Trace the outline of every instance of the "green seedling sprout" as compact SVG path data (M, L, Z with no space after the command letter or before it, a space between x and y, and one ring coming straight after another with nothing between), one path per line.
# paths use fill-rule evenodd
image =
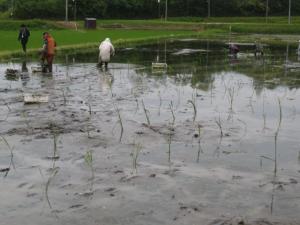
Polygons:
M139 155L143 147L141 143L134 143L134 148L131 154L132 158L132 163L133 171L135 171L136 175L138 171L137 168L138 163L137 163Z
M46 181L45 190L45 195L48 205L50 209L53 209L52 205L50 201L48 191L49 193L49 188L50 184L53 179L57 174L59 172L59 168L55 168L52 172L52 173L47 182ZM55 213L56 217L58 216Z
M277 156L277 146L278 136L282 121L282 107L280 98L278 98L279 112L279 117L277 129L275 133L274 140L275 144L274 151L274 174L276 177L277 173L277 165L278 161Z
M7 176L9 172L11 167L13 167L15 169L14 161L13 160L14 156L13 153L13 149L9 144L5 137L4 137L0 135L0 136L4 143L6 145L10 152L10 163L8 169L5 174L4 177L8 177Z
M118 117L118 121L120 125L121 129L120 135L119 142L121 142L124 130L122 119L119 108L114 104L115 111L117 112Z
M260 156L260 163L262 168L262 160L265 159L269 160L270 161L274 162L274 177L278 176L277 175L278 167L278 156L277 158L278 153L277 144L279 131L280 131L282 120L282 107L280 98L278 98L279 112L279 118L277 128L275 132L274 139L274 158L272 158L265 156Z
M143 107L147 122L148 126L150 126L150 121L148 113L149 112L146 108L143 100L142 98L142 103Z
M234 87L230 87L232 88L228 88L228 97L230 105L230 111L233 112L233 107L234 97L235 91Z
M92 193L93 189L94 176L95 178L94 174L93 159L92 151L88 150L90 151L87 151L84 157L85 163L90 167L91 171L91 185L90 190Z
M224 134L223 133L222 122L220 117L219 115L218 121L216 118L215 122L217 125L220 131L220 137L219 142L214 154L219 154L220 147L223 139Z
M172 126L174 126L176 118L174 112L174 108L172 100L169 106L172 116Z
M161 92L160 91L158 92L159 102L158 114L160 117L160 112L162 104Z
M188 100L188 103L192 104L194 112L193 119L193 121L194 123L197 115L197 109L195 105L195 101L194 100L192 101L193 100Z
M65 91L66 90L62 89L61 90L63 97L64 104L65 106L67 101L66 98Z
M168 135L167 142L168 140L168 153L167 151L168 155L168 159L169 169L171 168L171 148L172 140L172 136L171 131Z
M197 160L196 160L198 164L200 160L200 154L203 153L203 150L201 146L201 125L199 124L197 125L198 131L198 147Z

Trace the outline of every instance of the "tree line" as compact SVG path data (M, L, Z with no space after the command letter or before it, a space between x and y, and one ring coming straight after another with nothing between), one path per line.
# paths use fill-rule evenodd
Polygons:
M77 18L93 17L100 18L117 18L121 19L132 18L138 18L143 19L164 17L166 1L168 1L168 17L181 17L234 16L264 16L267 10L269 16L286 16L288 13L289 0L72 0L68 0L68 5L69 13L71 18L76 15ZM0 0L0 12L8 12L12 17L21 19L40 18L44 18L63 19L65 14L65 0ZM300 0L291 0L292 4L292 15L300 15Z

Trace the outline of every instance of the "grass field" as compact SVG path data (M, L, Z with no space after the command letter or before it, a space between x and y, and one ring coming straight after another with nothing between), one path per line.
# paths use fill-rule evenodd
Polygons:
M250 17L194 18L187 17L183 18L170 18L167 22L158 19L148 20L97 20L98 30L87 30L83 29L83 21L78 21L78 26L79 30L70 29L61 22L41 20L0 20L0 56L12 54L21 54L21 47L17 40L19 26L23 23L27 24L31 31L31 36L28 45L29 52L34 52L42 46L42 33L45 31L50 31L56 40L58 45L58 49L70 49L94 47L98 45L103 38L110 37L117 46L125 43L140 42L145 42L163 38L181 36L198 36L202 38L219 39L223 39L227 37L230 32L234 33L239 40L245 39L249 40L249 34L262 34L266 35L265 41L269 39L268 35L274 35L272 42L278 39L275 35L293 35L292 42L300 38L300 17L292 17L292 25L287 25L287 17L270 17L267 24L264 17Z
M221 29L225 31L229 31L230 26L232 31L243 34L253 33L264 34L295 34L300 35L300 17L293 17L293 23L289 25L287 23L287 18L279 17L270 17L267 24L264 17L231 17L209 18L202 19L200 18L171 18L166 22L159 20L98 20L97 23L99 27L118 27L140 29L142 28L147 29L176 29L196 30Z
M184 22L182 21L189 22L212 23L261 23L266 24L264 23L270 24L274 23L279 24L288 24L288 18L287 16L285 17L280 16L276 17L268 17L267 19L264 17L212 17L206 18L188 17L170 18L169 21L179 22L178 21ZM294 24L299 24L300 22L300 17L298 16L293 16L291 19L291 23Z
M175 37L181 36L196 35L196 32L188 31L168 31L160 30L162 31L144 30L118 30L103 29L99 30L95 30L91 31L82 30L78 31L70 30L54 30L50 31L57 43L57 50L67 50L95 48L96 49L101 41L105 39L106 37L110 37L113 43L116 47L132 42L146 42L147 40L152 41L156 39ZM0 42L6 44L0 45L0 57L12 55L16 56L22 53L21 48L21 44L17 41L18 31L0 31ZM30 38L27 46L29 54L34 54L42 47L43 43L42 38L42 34L45 30L32 30Z

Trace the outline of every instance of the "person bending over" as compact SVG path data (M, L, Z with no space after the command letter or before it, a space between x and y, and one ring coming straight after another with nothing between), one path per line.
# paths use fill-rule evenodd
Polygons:
M43 72L52 72L52 68L55 52L56 43L54 39L48 32L44 32L43 35L44 44L42 50L42 62ZM45 65L45 60L47 61L47 65Z
M103 41L102 41L99 47L99 65L102 69L103 64L105 64L105 69L107 69L108 65L109 61L110 63L111 56L114 56L115 52L114 46L112 44L109 38L107 38Z

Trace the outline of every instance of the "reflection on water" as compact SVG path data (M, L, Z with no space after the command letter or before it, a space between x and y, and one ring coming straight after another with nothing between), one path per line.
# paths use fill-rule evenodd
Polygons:
M170 41L128 49L119 49L106 71L97 68L97 52L57 57L54 75L46 75L32 72L31 67L38 66L36 62L24 61L9 63L0 65L0 134L22 136L27 123L34 128L32 132L38 132L41 127L48 127L49 121L71 133L85 133L78 139L83 138L87 129L92 133L100 132L100 144L95 142L92 147L105 145L104 149L109 148L109 157L97 157L104 163L129 154L128 145L136 143L136 139L143 143L145 150L142 160L146 165L143 170L160 168L166 165L166 159L170 160L166 166L184 165L176 184L185 189L185 194L193 200L198 199L220 214L220 209L225 215L232 207L237 213L259 217L267 215L271 212L278 216L290 216L299 220L299 206L296 196L299 191L299 186L294 185L299 176L299 124L300 98L299 93L300 71L288 69L283 66L287 61L296 62L297 58L292 49L274 49L266 46L264 57L254 57L252 47L243 46L236 58L229 57L227 47L221 43L190 41ZM28 92L49 94L50 103L37 106L23 105L21 95ZM82 175L82 166L72 156L86 148L89 142L84 139L84 145L78 150L64 148L73 163L68 164L76 174ZM115 143L119 143L118 128L115 124L121 120L124 126L123 145L114 148ZM13 79L8 79L5 75L6 68L14 68L21 72ZM160 71L153 71L152 62L167 63L167 68ZM47 172L46 164L41 160L41 156L31 149L27 149L36 159ZM116 162L127 169L126 159ZM5 165L5 159L0 157L0 166ZM58 187L55 193L66 196ZM95 157L105 152L95 150ZM26 111L27 118L20 116L22 111ZM67 174L65 179L74 179L72 175ZM169 159L165 151L169 148ZM177 177L169 176L168 181ZM16 155L23 153L21 148ZM103 144L104 136L108 142ZM205 185L208 181L210 191ZM119 115L115 114L116 105ZM165 141L172 140L172 144ZM96 168L96 172L103 169ZM274 168L278 169L274 175Z

